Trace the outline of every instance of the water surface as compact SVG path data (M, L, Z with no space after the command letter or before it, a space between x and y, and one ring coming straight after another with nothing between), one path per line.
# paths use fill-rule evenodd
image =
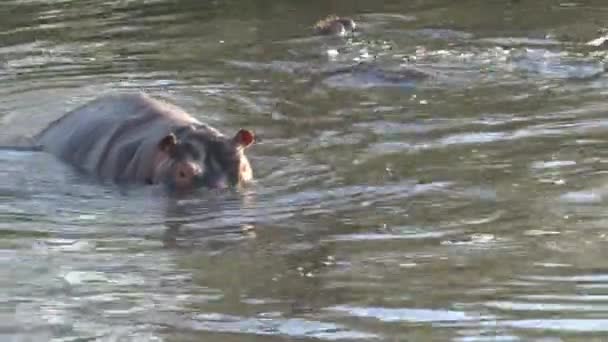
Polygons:
M69 341L97 340L182 341L408 340L493 341L600 339L608 335L608 245L607 225L608 183L606 97L605 50L584 43L604 35L608 6L604 1L356 1L179 1L5 0L0 8L0 139L4 141L32 134L59 115L99 95L115 91L143 91L181 105L202 120L229 133L243 127L254 130L261 140L249 153L258 182L241 192L201 192L176 199L155 188L123 188L98 182L42 153L0 151L0 340ZM310 36L314 21L330 13L354 16L361 29L353 38L322 38Z

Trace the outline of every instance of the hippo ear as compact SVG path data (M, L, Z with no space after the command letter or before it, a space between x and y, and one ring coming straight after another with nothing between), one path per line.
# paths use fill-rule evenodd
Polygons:
M175 147L177 143L177 139L175 135L171 133L159 140L158 146L159 150L169 153L173 152L172 151Z
M255 141L255 137L253 133L251 131L244 129L240 129L236 134L233 139L234 143L239 147L245 148L251 145Z

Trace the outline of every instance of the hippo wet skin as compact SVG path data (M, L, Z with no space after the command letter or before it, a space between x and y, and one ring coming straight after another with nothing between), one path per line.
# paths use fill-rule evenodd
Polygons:
M170 190L186 190L200 187L219 188L240 185L252 179L251 167L244 152L254 141L253 133L242 128L233 136L225 136L215 129L199 121L177 106L157 100L143 94L120 94L105 96L94 100L68 113L52 123L34 138L37 148L50 153L81 170L104 180L111 180L117 183L166 184Z

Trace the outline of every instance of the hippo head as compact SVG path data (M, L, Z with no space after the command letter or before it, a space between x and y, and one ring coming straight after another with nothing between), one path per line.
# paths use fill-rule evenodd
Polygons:
M254 143L255 138L253 133L244 129L239 130L233 137L227 137L205 129L191 128L168 134L158 142L159 157L156 162L154 179L156 183L164 183L171 190L175 191L192 189L197 187L222 188L240 185L252 180L252 171L248 160L244 153L245 149Z
M322 35L326 35L343 36L354 33L356 30L356 24L354 20L350 18L346 17L339 17L331 15L317 22L314 27L316 33Z
M356 31L356 24L354 20L350 18L342 18L338 19L338 21L342 26L344 30L344 33L351 33L355 31Z

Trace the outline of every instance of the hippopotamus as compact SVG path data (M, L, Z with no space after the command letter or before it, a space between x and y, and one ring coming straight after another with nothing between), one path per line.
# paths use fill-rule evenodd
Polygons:
M334 15L330 15L325 18L320 20L315 24L313 28L316 34L321 35L325 35L344 36L350 33L354 33L356 29L356 24L354 20L350 18L346 17L339 17Z
M201 122L177 106L140 93L136 94L117 94L102 96L75 109L56 120L33 138L37 148L50 153L88 174L118 183L149 184L163 184L173 190L187 190L199 187L222 188L244 184L252 180L252 170L244 151L255 142L254 134L250 130L242 129L232 136L225 136L214 128Z

